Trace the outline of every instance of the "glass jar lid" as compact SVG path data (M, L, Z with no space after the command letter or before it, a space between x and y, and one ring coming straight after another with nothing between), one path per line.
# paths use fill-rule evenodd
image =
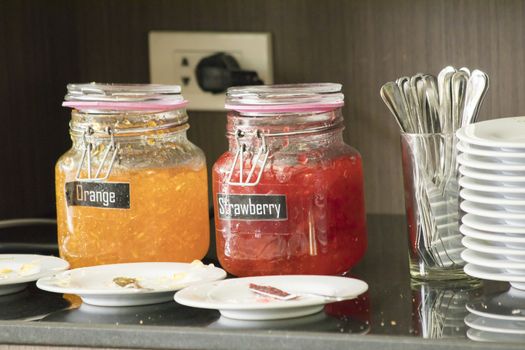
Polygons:
M344 103L344 96L341 91L342 85L335 83L317 83L313 84L298 84L266 85L235 87L227 89L225 108L241 112L282 113L291 112L289 113L320 111L326 111L341 107Z
M68 92L62 105L66 107L70 107L82 110L136 110L161 111L177 109L185 107L187 102L181 94L181 88L177 85L145 84L113 84L90 83L86 84L68 84L67 87Z

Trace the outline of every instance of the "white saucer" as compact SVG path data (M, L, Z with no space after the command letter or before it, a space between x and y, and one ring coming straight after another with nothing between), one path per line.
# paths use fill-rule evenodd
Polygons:
M525 234L525 226L520 226L510 225L503 220L492 218L487 218L479 216L472 214L467 214L462 217L463 224L469 227L483 231L499 233L521 234Z
M488 147L507 148L514 148L525 149L525 117L511 117L509 118L504 118L489 120L468 125L459 129L456 134L458 139L466 143Z
M460 208L467 213L479 216L490 218L500 219L507 220L515 220L518 224L521 220L525 226L525 211L521 212L518 211L514 212L507 211L494 206L471 202L469 201L461 201Z
M471 250L483 253L501 255L507 256L511 255L520 256L525 256L525 249L513 249L501 244L496 243L492 242L487 242L483 240L478 239L469 237L464 237L462 240L462 244L467 248Z
M460 225L460 232L465 236L492 242L507 243L512 243L525 244L525 236L521 235L514 236L506 234L498 233L494 233L477 230L465 225Z
M333 301L322 297L309 295L311 293L329 295L346 299L352 299L363 293L368 289L368 285L364 282L356 279L330 276L283 275L281 276L264 276L229 279L217 282L203 284L186 288L175 294L175 301L183 305L200 308L211 309L218 309L224 317L245 320L269 320L290 318L304 316L316 313L322 310L324 305ZM250 283L278 288L289 293L302 295L298 298L284 301L268 297L262 297L249 290Z
M505 206L525 206L525 199L513 198L508 198L504 197L497 193L479 192L474 190L462 189L460 192L460 196L461 198L472 202L486 204L491 204Z
M59 258L51 256L16 254L0 254L0 295L4 295L14 293L24 289L28 283L38 280L39 278L63 271L69 268L69 263Z
M504 173L506 172L489 171L478 169L473 169L463 165L459 167L459 171L461 175L475 179L490 181L501 182L521 182L525 183L525 175L520 174L516 176Z
M38 280L37 287L47 291L65 294L75 294L80 296L85 303L98 306L130 306L154 304L172 300L174 292L187 286L222 279L226 277L225 271L212 265L204 265L200 262L190 263L168 263L153 262L149 263L138 263L103 265L75 269L61 273L52 277L46 277ZM142 288L127 288L116 285L112 280L118 277L135 278Z
M519 321L503 320L483 317L474 314L470 314L465 317L464 321L467 326L471 328L489 332L493 332L509 334L518 334L525 335L525 321Z
M463 153L457 156L457 162L462 165L477 169L493 170L506 171L525 171L525 163L516 163L504 162L497 159L486 158L481 158L478 156L471 155Z
M506 161L494 158L484 158L480 156L476 156L469 154L463 153L457 156L457 160L459 164L467 166L471 168L478 169L487 170L510 171L525 171L525 163Z
M466 334L469 339L474 341L483 342L508 343L521 343L525 342L525 335L507 334L493 332L489 332L473 329L468 329Z
M501 254L492 254L475 251L471 249L465 249L461 254L461 258L468 263L473 264L479 266L492 268L505 269L522 270L523 276L525 279L525 262L521 261L507 260L505 256Z
M483 145L477 145L475 144L462 141L458 141L460 142L464 145L468 146L469 148L474 149L489 151L494 151L510 153L524 153L525 149L521 148L501 147L495 147Z
M521 167L525 165L525 158L517 157L498 157L484 156L465 153L460 153L464 156L462 158L465 160L475 162L488 163L496 165L502 164L507 165L512 165L513 169L504 169L504 171L509 171L512 173L523 173ZM497 171L502 169L496 168L492 169L484 169L489 170ZM509 154L515 154L514 152Z
M482 279L498 281L510 282L511 285L517 289L521 290L525 290L525 274L512 274L503 269L495 268L490 268L469 263L464 266L464 270L467 275L478 278Z
M519 194L522 196L519 198L525 198L525 187L512 186L505 186L500 182L490 182L482 180L465 177L461 177L458 182L460 186L467 189L485 192L490 192L515 194Z
M459 141L456 146L459 151L468 154L487 157L502 158L512 158L523 159L523 162L525 162L525 148L520 152L509 152L505 151L500 148L491 148L487 147L483 148L478 147L474 147L471 144Z

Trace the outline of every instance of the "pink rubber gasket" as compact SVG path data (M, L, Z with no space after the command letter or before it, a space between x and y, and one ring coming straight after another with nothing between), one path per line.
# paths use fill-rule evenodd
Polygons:
M129 110L148 110L163 111L184 108L188 104L187 100L170 103L165 102L161 103L153 102L152 103L142 102L112 102L90 101L64 101L61 106L68 107L79 109L86 109Z
M315 111L324 112L339 108L343 106L345 102L341 102L343 101L335 103L318 103L306 104L274 105L236 105L226 104L225 108L229 110L234 110L240 112L274 112L278 113L297 112L311 112Z

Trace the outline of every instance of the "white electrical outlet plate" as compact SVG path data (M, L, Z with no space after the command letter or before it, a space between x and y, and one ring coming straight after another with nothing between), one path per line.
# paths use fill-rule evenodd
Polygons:
M177 32L155 31L149 33L150 78L152 83L169 84L181 84L183 96L189 100L188 110L224 110L225 94L214 94L202 91L198 85L195 72L195 68L202 58L220 52L225 52L235 57L242 69L256 71L265 84L273 84L272 54L271 47L271 37L269 33L228 33L206 32Z

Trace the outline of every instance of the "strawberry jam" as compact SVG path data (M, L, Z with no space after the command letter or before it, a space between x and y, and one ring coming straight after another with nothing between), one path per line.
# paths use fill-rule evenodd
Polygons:
M223 268L233 275L240 276L287 274L324 274L331 275L345 273L362 258L367 246L362 166L361 157L357 151L344 143L342 138L343 120L341 112L342 94L334 91L332 95L341 96L339 105L322 106L325 96L321 96L321 107L317 103L312 112L307 103L294 104L292 112L289 105L278 104L275 111L258 114L244 112L241 103L228 115L228 125L230 149L219 158L213 167L213 182L217 251L219 260ZM262 92L257 92L257 99L275 99L281 90L300 89L310 91L312 86L328 85L333 86L338 84L319 84L295 86L267 86L269 98ZM250 87L229 89L228 94L231 103L239 93L244 93ZM297 112L297 108L305 105L305 111Z

